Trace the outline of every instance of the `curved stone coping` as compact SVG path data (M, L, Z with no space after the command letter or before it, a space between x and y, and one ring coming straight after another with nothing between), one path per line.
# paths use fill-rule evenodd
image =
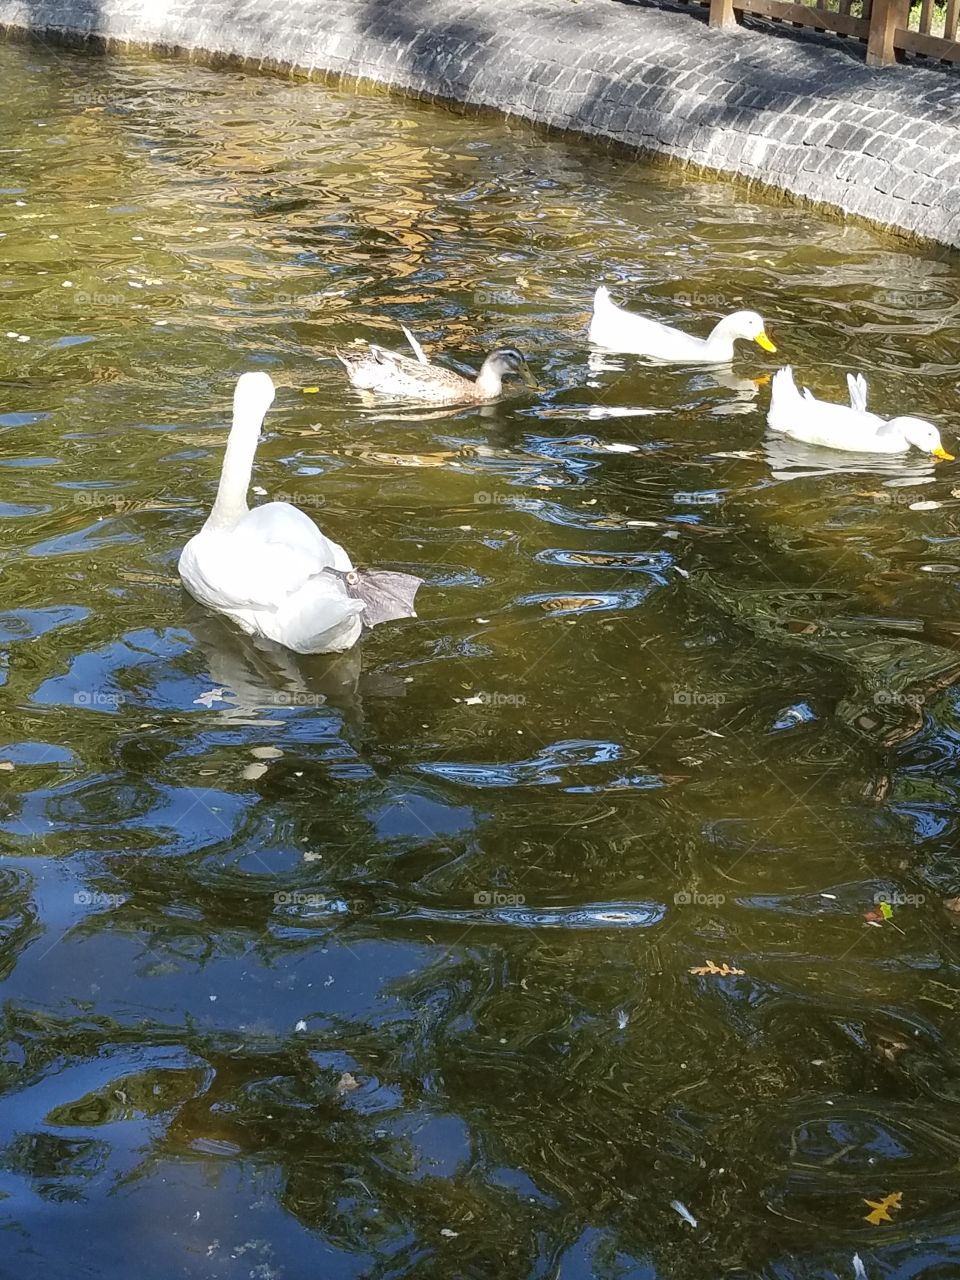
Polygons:
M258 64L376 82L427 97L489 107L555 127L600 136L710 170L734 174L923 239L960 247L960 79L955 72L917 66L869 69L854 46L740 27L728 32L709 28L696 10L677 11L620 0L0 0L0 28L226 55Z

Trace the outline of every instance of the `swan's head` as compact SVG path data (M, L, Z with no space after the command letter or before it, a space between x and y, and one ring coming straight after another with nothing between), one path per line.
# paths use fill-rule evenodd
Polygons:
M269 375L264 372L247 372L240 376L236 385L233 403L234 421L253 426L259 429L267 412L275 397L275 387Z
M954 456L950 454L943 448L939 431L933 424L915 417L903 416L891 420L888 424L889 429L898 431L909 444L941 460L954 460Z
M764 350L772 353L776 351L776 347L765 332L763 319L758 313L744 310L733 313L720 322L719 329L734 340L739 339L754 341Z
M492 351L485 360L482 372L495 374L502 379L509 375L515 375L529 386L536 387L537 383L532 374L523 355L515 349L509 348L503 348Z

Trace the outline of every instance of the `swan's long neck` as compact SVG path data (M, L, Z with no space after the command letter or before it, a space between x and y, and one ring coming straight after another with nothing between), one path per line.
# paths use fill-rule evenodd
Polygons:
M206 530L231 528L248 513L247 494L264 414L260 408L235 402L232 425L225 453L216 499L204 527Z

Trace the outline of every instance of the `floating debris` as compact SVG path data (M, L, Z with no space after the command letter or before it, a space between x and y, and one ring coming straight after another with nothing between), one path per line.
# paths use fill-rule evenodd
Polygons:
M218 687L204 692L194 701L193 705L202 705L210 708L213 702L218 701L225 702L229 700L223 696L227 693L225 687Z
M693 1228L697 1228L698 1224L697 1220L690 1212L683 1203L678 1200L671 1201L671 1207L677 1212L679 1216Z
M792 729L817 720L817 715L807 703L803 702L785 708L779 712L769 732L777 732Z
M735 967L730 966L724 963L718 967L713 961L708 959L703 966L696 966L689 969L690 973L697 976L735 976L744 975L745 971Z

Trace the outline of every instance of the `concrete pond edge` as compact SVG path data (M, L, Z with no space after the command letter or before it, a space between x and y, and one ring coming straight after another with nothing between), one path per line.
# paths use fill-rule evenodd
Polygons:
M625 0L272 0L0 0L0 34L61 44L177 53L212 64L238 65L351 85L371 85L455 107L488 110L617 145L617 149L685 167L698 175L723 175L770 195L801 201L918 242L960 248L960 74L918 64L871 70L863 63L862 46L748 25L730 31L710 29L699 12Z

